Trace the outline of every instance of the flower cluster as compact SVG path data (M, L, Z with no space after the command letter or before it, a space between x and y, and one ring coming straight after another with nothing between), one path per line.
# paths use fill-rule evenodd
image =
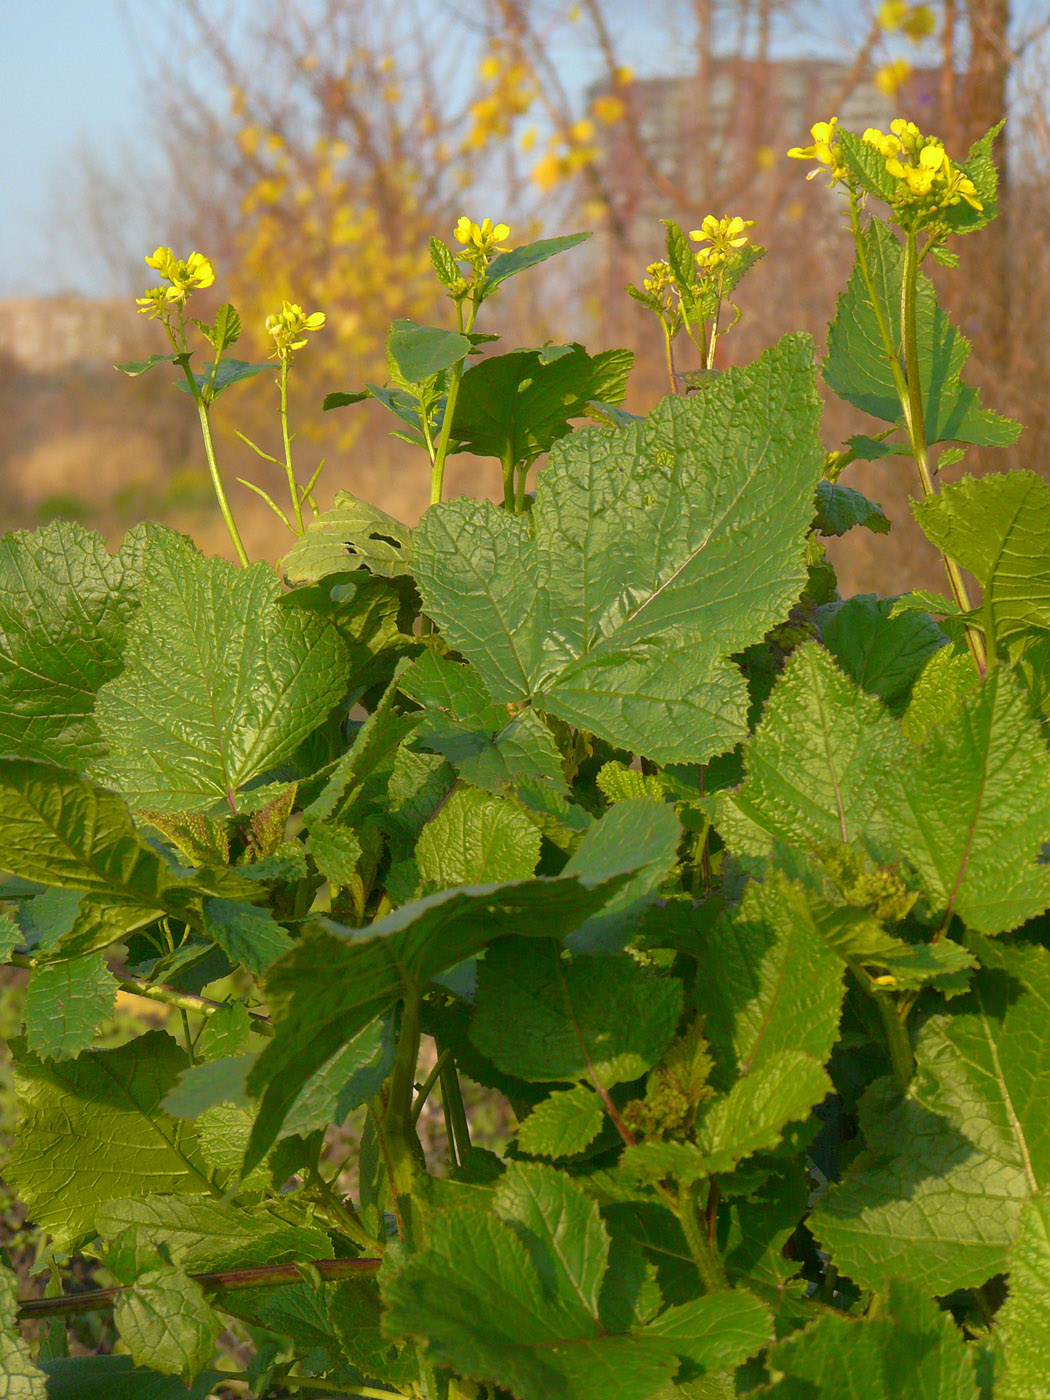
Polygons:
M540 190L547 192L578 174L583 169L597 161L601 150L596 141L596 125L591 119L585 118L574 123L565 131L557 132L551 137L549 150L536 162L531 171L531 178Z
M877 11L877 18L881 27L889 32L899 32L915 43L919 43L937 30L937 18L929 5L908 3L908 0L884 0Z
M846 169L842 162L840 145L836 139L837 117L833 117L827 122L818 122L810 128L814 143L808 148L793 147L787 153L790 158L810 160L814 160L818 163L816 168L807 175L807 179L812 179L823 168L830 170L832 186L846 178Z
M471 126L465 141L465 149L474 151L484 148L491 140L507 137L516 118L529 110L536 99L536 90L530 68L507 53L495 51L484 58L479 67L479 74L488 87L487 91L470 105Z
M746 221L738 216L718 218L709 214L704 218L700 229L691 231L689 235L691 240L710 245L698 250L695 255L698 267L703 271L716 269L727 261L735 249L741 248L749 242L746 230L754 227L754 221Z
M158 247L152 255L145 258L147 265L156 270L168 285L149 289L136 300L140 313L158 319L174 306L184 303L194 289L211 287L216 277L211 262L199 252L192 252L186 260L177 259L170 248Z
M304 347L307 342L307 333L322 328L326 319L324 312L305 313L300 305L284 301L280 312L266 317L265 328L275 341L274 356L285 360L291 353Z
M509 227L503 223L493 224L492 219L486 218L479 224L472 221L464 214L458 221L453 233L454 238L463 246L465 259L476 264L486 263L496 254L507 250L505 246L500 246L510 233Z
M873 127L865 131L862 139L877 150L884 159L886 172L894 179L897 187L892 207L905 228L916 229L934 224L949 207L965 202L976 211L984 209L974 184L962 170L952 164L939 138L923 135L914 123L898 118L892 122L889 135Z

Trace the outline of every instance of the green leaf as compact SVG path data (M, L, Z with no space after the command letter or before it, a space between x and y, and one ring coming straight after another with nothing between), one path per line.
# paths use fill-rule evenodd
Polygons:
M804 584L803 543L824 458L816 437L818 413L809 343L803 338L787 338L747 369L725 371L694 396L669 396L643 421L625 430L586 429L556 443L528 518L499 511L491 503L459 499L430 508L415 532L416 574L426 609L449 643L475 665L496 703L533 699L537 707L601 737L661 761L702 761L733 746L746 732L747 686L728 656L757 641L792 606Z
M280 562L286 581L291 585L312 583L320 579L364 567L375 575L392 578L408 574L412 565L411 532L388 514L359 500L348 492L336 492L332 507L307 524L304 534Z
M393 320L388 336L387 349L405 381L414 384L427 380L462 360L470 352L471 343L466 335L448 330L420 325L410 320Z
M213 325L209 326L199 321L194 322L216 352L221 353L239 338L242 327L241 319L233 306L227 303L219 307Z
M322 410L326 412L338 408L352 405L369 399L372 395L368 390L352 392L332 392L325 395L322 404Z
M911 611L893 615L894 599L861 593L843 602L828 603L817 609L815 617L824 645L841 668L865 691L881 700L892 713L899 716L906 707L915 681L932 655L945 644L944 634L927 614Z
M73 522L57 520L36 531L11 533L0 539L0 747L7 753L59 762L73 768L84 768L101 753L101 742L92 713L98 688L120 672L127 623L134 609L143 531L131 532L117 556L111 559L101 538Z
M471 788L458 787L423 830L416 847L416 858L421 878L428 890L526 879L533 874L540 855L541 837L534 825L514 804L503 798Z
M290 937L276 921L272 912L246 903L224 899L206 898L203 902L204 930L223 950L233 963L241 963L253 976L258 976L293 945Z
M24 1010L28 1048L36 1056L57 1060L72 1059L91 1044L99 1028L113 1013L118 983L108 969L100 951L63 961L44 965L34 971L27 989Z
M763 882L750 882L734 915L725 914L708 924L699 942L695 1004L704 1021L704 1032L719 1064L714 1081L725 1090L739 1078L766 1063L775 1064L791 1052L799 1052L822 1064L827 1059L837 1035L843 990L841 964L792 896L793 888L781 874L773 874Z
M708 1176L729 1172L739 1161L755 1152L770 1150L779 1144L784 1128L790 1123L808 1118L811 1111L832 1089L831 1082L820 1061L799 1051L785 1050L774 1059L761 1058L737 1081L726 1095L701 1106L696 1129L696 1145L705 1158Z
M431 263L437 277L446 290L456 290L463 282L463 274L452 251L441 239L431 236L429 243L429 250Z
M189 358L178 354L170 354L166 355L154 354L149 356L146 360L126 362L114 366L114 368L130 377L136 377L162 363L177 363Z
M289 1202L246 1209L213 1198L156 1195L146 1199L120 1199L104 1205L96 1212L95 1229L104 1240L113 1241L125 1231L134 1231L156 1263L158 1241L163 1243L177 1267L189 1272L206 1272L288 1261L332 1258L333 1249L326 1230L313 1223L307 1211Z
M114 1322L122 1341L126 1344L134 1362L170 1375L180 1375L186 1382L196 1377L213 1354L223 1323L209 1304L200 1285L176 1268L162 1267L144 1274L132 1285L119 1294L114 1307Z
M158 1106L186 1064L186 1056L164 1032L152 1031L115 1050L99 1051L71 1062L41 1062L29 1057L19 1059L14 1072L23 1115L7 1175L38 1226L51 1232L59 1249L69 1249L92 1229L96 1209L107 1200L160 1194L197 1195L210 1184L197 1161L192 1134L180 1129Z
M360 841L354 831L348 827L314 821L308 829L307 848L321 874L335 887L343 887L352 883L357 871L357 867L363 853Z
M890 787L886 810L894 828L898 848L919 873L931 903L946 923L954 912L971 928L994 935L1016 927L1050 907L1050 870L1039 861L1050 823L1050 757L1019 680L1002 667L985 679L977 693L931 734L900 778L903 800L893 801Z
M443 892L410 903L360 932L344 930L304 939L270 969L265 983L276 1033L249 1077L249 1090L264 1093L245 1169L261 1161L306 1082L338 1050L412 988L425 988L432 978L475 955L506 928L539 937L561 937L595 911L620 887L617 878L599 883L566 877Z
M579 953L613 953L621 951L632 930L676 864L683 830L671 804L644 797L623 799L605 814L585 832L563 872L596 878L633 870L633 876L599 913L591 917L570 935L566 946Z
M640 1077L658 1061L674 1035L682 1007L682 987L677 980L644 970L628 957L578 957L566 962L558 943L505 938L490 946L479 968L477 1001L470 1032L472 1042L499 1070L522 1079L543 1082L595 1079L605 1087Z
M250 1041L251 1023L247 1008L242 1001L229 1001L220 1006L205 1022L195 1043L195 1054L204 1061L213 1061L229 1055L239 1054L247 1049Z
M902 732L916 744L922 744L933 729L949 720L965 698L978 688L979 677L969 652L948 647L934 653L914 683L908 705L901 719Z
M482 288L482 298L490 296L497 286L510 277L578 245L591 237L589 231L576 234L536 241L497 255L489 265Z
M879 534L887 534L890 530L890 523L881 505L869 500L856 490L830 481L822 481L818 484L816 496L817 511L815 521L815 527L818 533L826 537L837 537L845 535L850 529L859 526Z
M604 1400L649 1400L674 1373L681 1357L706 1371L731 1368L759 1349L770 1337L769 1315L762 1304L745 1292L719 1294L669 1309L649 1323L626 1331L612 1328L602 1284L608 1279L609 1238L596 1207L579 1184L547 1166L513 1163L495 1189L494 1214L471 1207L443 1210L431 1223L426 1248L412 1256L386 1287L388 1331L424 1341L428 1359L481 1382L493 1382L523 1400L538 1400L594 1394L597 1381Z
M520 350L489 358L468 369L463 376L452 426L452 438L465 450L479 456L495 457L504 462L521 463L549 450L555 441L570 432L570 420L584 416L588 402L597 399L614 403L621 401L634 356L630 351L611 350L592 357L580 346L574 344L566 355L545 363L542 351Z
M1050 1190L1044 1189L1040 1194L1031 1198L1022 1211L1017 1237L1009 1256L1009 1294L1005 1305L996 1318L996 1333L1005 1363L995 1386L996 1400L1040 1400L1050 1371Z
M221 1104L228 1104L238 1107L247 1107L250 1102L245 1085L247 1075L257 1058L257 1053L245 1053L240 1055L226 1056L191 1066L183 1072L174 1086L163 1100L163 1109L174 1118L193 1120L211 1108Z
M968 1346L949 1314L911 1281L893 1280L886 1302L876 1315L863 1320L828 1310L817 1321L778 1344L771 1353L769 1368L787 1376L765 1392L772 1400L842 1400L847 1392L864 1400L978 1400L974 1347Z
M18 1304L16 1276L0 1262L0 1393L4 1400L47 1400L48 1393L43 1372L34 1364L32 1352L18 1330L16 1319Z
M1021 430L1020 424L980 407L979 391L963 384L960 377L971 347L967 338L954 328L937 303L934 284L920 270L917 294L917 338L927 442L951 440L986 446L1005 446L1015 441ZM897 423L902 412L892 374L861 272L855 267L845 292L839 297L837 315L828 332L828 354L822 370L826 381L835 393L856 407L886 422ZM873 218L862 235L864 250L893 345L899 344L903 248L887 225Z
M536 1106L521 1123L518 1134L518 1148L529 1155L553 1158L567 1157L581 1153L600 1132L604 1119L602 1103L592 1089L581 1085L570 1090L555 1092Z
M223 358L220 362L212 384L212 362L205 362L201 373L194 373L193 377L199 389L206 397L206 401L210 402L226 389L234 384L255 376L264 371L276 369L273 362L251 363L231 358ZM176 382L176 387L186 393L190 393L189 386L181 379Z
M317 616L274 606L282 589L271 568L260 563L242 570L220 558L204 559L188 541L174 535L151 539L144 562L141 606L128 630L124 672L101 689L95 714L109 753L96 770L136 806L160 812L202 810L220 800L232 804L239 789L290 756L344 696L348 677L344 647L333 627Z
M804 851L832 842L846 843L881 833L885 824L880 811L887 788L893 789L908 751L885 707L856 688L836 666L828 653L814 644L804 644L793 651L767 703L761 723L745 749L746 778L742 787L722 798L717 826L730 849L739 855L768 856L777 840Z
M863 1287L883 1288L895 1277L912 1278L925 1292L940 1295L979 1285L1006 1268L1025 1201L1050 1183L1050 1123L1041 1086L1050 1068L1050 951L1034 946L1007 947L981 939L978 950L986 970L978 974L971 994L951 1001L951 1010L929 1016L916 1039L916 1076L903 1098L885 1079L876 1083L861 1104L861 1119L869 1149L817 1205L809 1224L838 1267Z
M1021 470L977 478L965 477L923 502L913 502L913 511L924 532L936 546L975 576L985 593L981 614L991 613L996 641L1003 644L1034 631L1050 631L1050 488L1035 472Z
M50 1360L42 1365L47 1374L47 1400L206 1400L221 1379L218 1372L205 1372L188 1387L181 1380L137 1368L129 1356L84 1356L72 1358Z

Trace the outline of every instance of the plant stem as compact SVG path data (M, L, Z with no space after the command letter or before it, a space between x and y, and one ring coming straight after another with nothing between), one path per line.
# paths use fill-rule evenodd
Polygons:
M384 1111L378 1128L400 1232L404 1230L405 1220L401 1200L411 1200L419 1172L425 1169L425 1160L416 1131L413 1113L414 1086L420 1046L422 995L418 988L407 989L402 1005L402 1013L394 1064L388 1086Z
M356 1212L342 1200L315 1168L310 1168L311 1183L317 1191L325 1205L344 1231L357 1245L366 1250L382 1249L383 1245L369 1234Z
M437 504L442 498L444 469L447 455L455 409L463 373L464 360L459 360L451 369L443 417L432 466L430 504ZM469 334L473 327L479 304L472 299L468 317L464 325L462 301L457 303L458 330L463 334Z
M503 502L504 509L509 513L515 513L515 483L514 472L515 464L512 446L508 444L506 451L501 461L504 497Z
M675 371L673 349L673 339L670 328L666 320L661 316L661 324L663 329L665 348L665 357L670 389L671 394L679 392Z
M241 566L246 568L249 562L225 489L219 469L210 422L208 407L203 398L188 363L184 361L182 367L197 407L206 456L213 487L224 522Z
M914 1056L908 1034L906 1020L902 1017L896 1004L886 994L874 994L873 998L879 1011L883 1024L890 1058L895 1077L903 1089L907 1089L914 1077L915 1067Z
M280 393L280 401L279 414L281 423L285 470L295 516L297 534L302 535L304 530L302 511L302 503L296 483L292 461L291 440L288 416L288 390L289 358L286 354L281 356L281 365L279 381Z
M287 1263L189 1275L207 1292L228 1291L244 1291L261 1287L291 1286L303 1281L295 1263ZM20 1301L17 1316L20 1321L57 1316L73 1316L109 1308L126 1290L127 1286L115 1286L58 1298L25 1299ZM378 1272L382 1261L377 1257L310 1261L310 1267L316 1269L324 1279L330 1281L356 1277L370 1277Z
M686 1241L706 1292L714 1293L728 1290L729 1286L722 1264L714 1247L709 1238L705 1220L702 1225L698 1214L697 1203L692 1189L684 1187L679 1190L677 1213Z
M204 1016L214 1015L225 1004L210 999L188 993L160 984L154 984L140 978L110 970L120 989L131 994L169 1006L182 1011ZM252 1029L261 1034L269 1036L273 1034L272 1021L260 1012L248 1011ZM25 954L11 953L6 961L10 965L29 970L42 966L39 960Z
M440 1078L443 1103L446 1107L454 1139L455 1153L458 1161L461 1166L471 1146L469 1126L454 1058L450 1055L446 1056L442 1053Z
M434 1066L418 1089L412 1110L413 1122L417 1122L424 1106L430 1094L440 1075L444 1061L452 1054L448 1049L443 1051L439 1050L438 1056Z

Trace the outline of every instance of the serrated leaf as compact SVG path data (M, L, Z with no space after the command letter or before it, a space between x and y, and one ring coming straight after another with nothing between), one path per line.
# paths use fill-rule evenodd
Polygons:
M920 612L893 613L895 599L862 593L842 602L831 602L817 609L815 619L824 645L841 668L865 691L881 700L894 715L900 716L907 704L915 681L932 655L945 644L945 636L929 616Z
M877 701L866 696L843 675L827 652L812 643L794 650L767 703L761 723L745 749L746 778L742 787L724 797L716 825L731 850L742 855L769 855L778 840L802 850L830 842L847 843L884 830L879 808L885 788L895 782L907 750L890 716Z
M233 963L241 963L253 976L258 976L279 957L293 946L291 938L275 919L272 911L237 901L205 897L202 905L205 933L221 947Z
M386 347L406 383L413 384L425 381L462 360L471 350L471 342L465 335L445 329L420 325L410 320L401 319L392 321Z
M209 326L199 321L195 323L215 350L220 353L226 349L239 338L242 326L240 317L231 303L226 303L218 308L213 325Z
M965 698L978 688L979 677L971 657L967 652L943 647L931 657L914 683L907 708L901 718L901 731L916 744L922 744L934 728L950 719Z
M100 754L102 745L92 713L98 688L120 672L127 623L136 605L137 577L144 530L131 532L117 556L110 558L102 538L73 522L57 520L34 532L13 532L0 539L0 747L7 753L59 762L81 770Z
M1045 1189L1027 1203L1021 1215L1017 1237L1009 1255L1008 1298L996 1321L996 1333L1004 1363L995 1386L996 1400L1040 1400L1050 1371L1050 1191Z
M968 339L953 327L938 305L934 284L919 270L917 294L917 339L927 442L951 440L986 446L1004 446L1013 442L1021 431L1020 424L980 407L979 391L962 384L961 373L971 350ZM903 414L889 363L861 271L855 267L829 330L828 353L823 369L825 380L838 395L865 412L894 424ZM902 246L886 224L873 218L862 235L864 252L893 345L900 344L901 288L904 256Z
M51 1360L43 1365L48 1377L47 1400L206 1400L221 1378L218 1372L205 1372L188 1387L180 1379L137 1368L129 1356L84 1356Z
M658 1061L675 1033L682 1006L682 987L677 980L646 971L627 957L578 957L566 962L557 943L505 938L490 947L479 969L477 1002L470 1030L471 1041L499 1070L528 1081L588 1081L592 1076L604 1087L640 1077Z
M874 1317L862 1320L829 1310L804 1330L779 1343L771 1352L770 1368L787 1376L765 1392L773 1400L842 1400L845 1385L862 1400L978 1400L974 1347L968 1346L949 1314L911 1281L894 1280L885 1304Z
M1050 1068L1050 951L1034 946L1007 947L981 939L979 952L986 969L975 977L974 990L925 1022L915 1042L916 1076L903 1098L887 1081L878 1081L862 1104L861 1117L869 1149L819 1203L809 1221L813 1231L840 1269L864 1287L883 1288L895 1277L910 1277L927 1293L942 1295L959 1288L977 1287L1006 1267L1025 1201L1050 1183L1050 1127L1041 1086Z
M812 1110L832 1089L831 1081L820 1062L803 1052L786 1050L773 1059L761 1058L732 1087L726 1095L701 1106L696 1129L696 1145L705 1160L707 1175L729 1172L739 1161L755 1152L770 1150L780 1143L783 1130L789 1123L807 1118Z
M461 885L476 885L526 879L533 874L540 855L541 837L534 825L512 802L492 794L461 786L455 789L431 821L423 829L414 851L420 875L427 889L445 889Z
M344 491L336 492L332 507L307 524L304 534L279 562L289 585L312 583L331 575L366 568L376 576L393 578L408 574L412 564L411 531L391 516Z
M387 1386L410 1387L419 1380L419 1357L411 1345L395 1346L383 1334L381 1328L382 1304L378 1289L372 1281L356 1280L333 1289L328 1299L328 1315L341 1345L341 1353L345 1361L369 1378L384 1382Z
M122 1341L126 1344L134 1362L170 1375L179 1375L188 1381L196 1377L213 1354L223 1323L208 1302L199 1284L177 1269L165 1266L146 1273L119 1294L114 1307L114 1322Z
M332 1258L333 1249L327 1231L312 1222L307 1211L291 1203L243 1208L208 1197L191 1198L156 1195L146 1199L120 1199L102 1206L96 1214L95 1229L104 1240L111 1241L126 1230L134 1230L156 1260L156 1243L163 1243L176 1266L188 1272L206 1272L290 1261Z
M573 345L558 359L544 360L542 351L520 350L489 358L468 369L463 376L452 425L452 437L464 451L517 464L549 450L555 441L570 432L570 420L584 415L588 401L597 399L616 404L622 399L634 355L628 350L610 350L591 357L580 345Z
M604 1119L601 1101L592 1089L582 1085L569 1090L556 1092L536 1105L521 1123L518 1132L518 1146L521 1151L530 1155L552 1158L572 1156L582 1152L593 1140L601 1129Z
M322 822L313 822L308 829L307 848L321 874L335 887L347 886L353 881L363 852L359 838L351 828Z
M245 1053L215 1059L190 1066L183 1072L174 1086L163 1099L163 1109L174 1118L192 1120L216 1105L229 1104L238 1107L247 1107L250 1102L245 1083L249 1071L257 1058L257 1053Z
M448 291L457 288L463 281L463 275L452 251L441 239L431 236L429 243L429 249L431 264L439 280Z
M8 1171L9 1179L27 1206L35 1223L52 1234L58 1247L66 1250L91 1230L95 1212L101 1203L126 1196L149 1196L155 1193L191 1195L209 1187L190 1133L181 1130L158 1106L187 1062L184 1054L168 1035L155 1030L124 1046L61 1063L22 1058L14 1069L23 1115Z
M533 700L537 707L581 728L660 761L702 761L733 746L746 732L746 684L728 657L760 638L792 605L804 585L803 542L824 457L816 438L818 412L809 342L790 336L747 369L726 371L695 395L667 397L646 420L622 431L591 428L556 443L528 518L497 510L491 503L459 499L430 508L415 532L415 571L426 609L449 642L477 667L495 702Z
M596 1207L578 1183L546 1166L514 1163L496 1186L494 1214L467 1207L446 1210L433 1219L426 1247L408 1261L386 1288L389 1332L421 1339L432 1363L449 1365L475 1380L493 1382L524 1400L594 1394L597 1380L604 1400L650 1400L685 1357L704 1370L732 1367L760 1348L770 1337L768 1312L756 1299L743 1292L720 1294L667 1310L647 1325L612 1331L602 1307L602 1285L609 1256L609 1238Z
M117 983L99 951L37 968L30 979L24 1006L27 1043L30 1051L41 1058L72 1059L91 1044L100 1026L112 1015L117 993Z
M250 1044L251 1020L246 1005L240 1001L228 1001L219 1007L206 1021L195 1043L195 1055L205 1062L244 1052Z
M144 561L141 604L128 631L123 674L100 690L95 716L109 752L96 770L134 805L162 812L202 810L221 800L232 804L239 789L292 754L344 695L348 678L344 647L335 630L320 617L274 606L282 589L271 568L259 563L242 570L220 558L205 559L181 536L151 538Z
M541 240L498 254L489 265L481 291L483 298L491 295L495 288L508 278L543 262L582 243L592 236L588 231L575 234Z
M1004 644L1031 631L1050 631L1050 488L1035 472L1021 470L978 478L964 477L923 502L913 502L913 513L931 542L975 576L984 591L981 618L991 614L997 643Z
M14 1273L0 1262L0 1395L5 1400L47 1400L48 1393L44 1374L34 1363L32 1352L18 1330L16 1316L18 1307L17 1282Z
M879 504L849 486L841 486L836 482L820 482L816 488L816 515L815 528L819 535L844 535L856 526L861 525L878 535L889 535L889 520Z
M626 767L623 763L613 760L603 765L596 776L597 786L609 802L616 803L632 799L648 799L663 802L665 795L664 784L659 774L654 773L644 774L638 770Z
M563 935L595 911L619 888L619 878L595 883L566 877L441 892L410 903L362 931L341 930L305 939L269 970L265 988L276 1031L249 1078L249 1090L264 1093L246 1167L261 1161L307 1080L338 1050L412 988L424 988L432 978L477 954L504 929L546 937Z

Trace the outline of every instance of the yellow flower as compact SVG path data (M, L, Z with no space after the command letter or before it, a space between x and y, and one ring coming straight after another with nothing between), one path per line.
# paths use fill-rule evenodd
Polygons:
M880 68L873 77L876 87L888 97L893 98L901 87L906 83L913 71L912 66L907 60L899 58Z
M908 38L917 43L935 32L937 25L936 17L930 7L924 4L911 4L904 0L885 0L877 12L878 23L889 32L895 32L899 30Z
M136 303L139 309L139 314L147 315L152 319L159 319L164 317L169 305L166 295L166 289L162 287L154 287L146 290L143 296L136 298Z
M158 247L152 256L146 256L145 260L148 266L155 269L170 285L162 290L167 303L178 303L184 301L192 290L211 286L215 279L213 267L209 260L198 252L192 252L185 261L177 259L170 248Z
M555 151L549 151L539 158L531 170L531 178L541 191L547 192L555 188L564 177L566 173L563 167L563 163Z
M634 80L634 69L629 65L620 65L615 69L614 76L616 83L621 86L629 85Z
M593 122L586 118L575 123L570 130L570 135L573 141L583 144L592 141L595 135L595 127Z
M591 113L597 121L604 125L611 126L622 120L626 112L626 105L622 99L613 95L606 94L596 97L591 104Z
M741 248L749 241L746 230L754 227L754 221L746 221L739 216L718 218L710 214L704 218L700 229L691 231L688 236L694 241L710 243L710 247L700 249L696 254L697 263L702 268L714 268L725 262L734 249Z
M840 161L840 148L836 140L835 134L839 118L833 117L827 122L818 122L810 128L814 144L807 148L793 147L787 153L790 158L813 160L818 161L818 168L807 174L807 179L812 179L819 171L819 167L826 167L831 171L831 185L845 179L846 170Z
M884 156L886 172L899 184L893 199L893 206L904 227L915 230L936 224L944 210L963 201L979 212L983 207L972 181L960 170L953 167L940 139L924 136L914 123L896 118L891 124L891 136L872 128L865 131L863 139Z
M472 221L465 215L460 217L453 235L472 255L488 257L495 253L506 251L503 247L497 246L509 237L510 229L505 223L494 224L491 219L485 218L480 225Z
M501 72L501 63L498 56L491 54L483 59L479 65L478 71L481 78L486 81L492 81L499 77Z
M292 352L302 348L307 344L306 334L324 326L326 319L324 312L305 313L300 305L284 301L280 312L266 317L265 328L275 341L274 355L284 359Z

